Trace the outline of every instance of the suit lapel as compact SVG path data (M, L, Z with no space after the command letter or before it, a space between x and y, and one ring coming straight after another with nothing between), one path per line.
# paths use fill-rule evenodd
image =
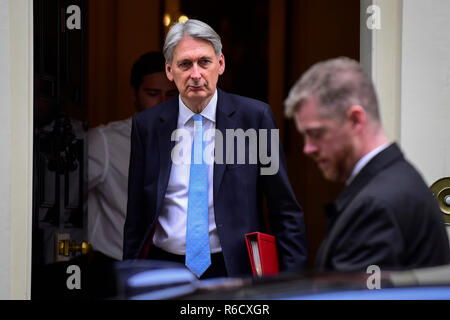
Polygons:
M382 151L369 161L354 179L349 186L344 189L339 197L335 203L336 209L338 213L342 212L348 205L351 201L373 178L377 174L386 167L390 165L392 162L397 160L402 157L402 153L396 144L394 143Z
M236 124L235 113L236 109L230 99L228 94L224 92L217 88L218 94L217 106L216 113L216 129L220 131L222 135L223 139L222 154L223 155L222 164L214 162L213 192L214 194L214 203L216 203L216 199L222 180L224 172L226 168L226 129L236 129ZM215 148L219 147L216 139L216 146Z
M158 138L159 162L160 166L158 182L158 188L156 213L159 214L166 191L170 175L171 165L172 167L171 151L175 145L175 141L171 141L172 132L177 129L178 111L178 99L173 99L163 111L160 116L159 127L157 131Z

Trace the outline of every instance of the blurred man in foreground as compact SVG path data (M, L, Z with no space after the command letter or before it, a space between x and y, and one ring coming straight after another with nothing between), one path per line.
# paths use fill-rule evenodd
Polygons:
M285 102L287 117L294 117L297 128L304 138L303 152L315 161L326 179L345 183L346 187L335 202L327 208L328 230L316 258L317 270L364 271L370 265L377 265L382 269L408 269L448 264L450 259L448 238L439 208L431 192L416 169L406 161L397 143L389 144L381 124L377 99L373 84L356 61L345 58L338 58L316 64L309 69L292 88Z

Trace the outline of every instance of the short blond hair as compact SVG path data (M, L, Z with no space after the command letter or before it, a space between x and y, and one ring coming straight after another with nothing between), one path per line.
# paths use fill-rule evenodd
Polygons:
M374 121L380 122L380 117L377 98L374 86L371 80L364 72L360 64L356 61L346 57L337 58L317 63L307 70L291 89L288 96L284 102L285 108L285 115L289 118L308 100L313 98L318 100L319 105L319 109L322 114L337 117L343 117L348 109L353 105L360 105Z

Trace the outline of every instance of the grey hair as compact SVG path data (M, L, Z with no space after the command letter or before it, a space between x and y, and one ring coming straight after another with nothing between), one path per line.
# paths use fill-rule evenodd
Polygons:
M380 118L378 106L378 102L374 86L371 80L364 72L360 64L356 61L346 57L341 57L317 63L304 73L302 77L297 81L291 89L288 96L284 102L285 108L285 116L289 118L307 101L311 99L316 99L319 105L319 112L324 116L334 116L343 118L349 108L353 105L360 105L374 121L380 122Z
M166 37L165 42L163 48L163 53L165 58L167 62L172 63L173 53L176 46L184 37L188 36L193 38L207 41L211 43L218 58L222 52L222 45L220 36L208 25L201 21L193 19L189 19L184 23L178 22L173 25L170 29Z

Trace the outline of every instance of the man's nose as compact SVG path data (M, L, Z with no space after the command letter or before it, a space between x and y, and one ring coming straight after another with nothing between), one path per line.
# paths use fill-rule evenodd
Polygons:
M191 76L192 79L200 79L201 77L199 67L197 63L194 63L193 66Z
M312 143L307 139L305 139L303 149L303 153L308 156L309 156L317 152L318 149L316 145Z

